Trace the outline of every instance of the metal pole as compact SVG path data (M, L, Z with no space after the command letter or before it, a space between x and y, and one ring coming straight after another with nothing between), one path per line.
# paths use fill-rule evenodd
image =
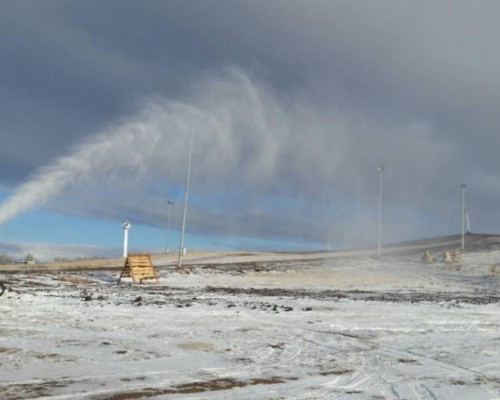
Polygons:
M330 241L331 238L333 233L333 208L329 202L327 204L327 209L328 213L327 217L327 227L330 229L327 229L327 237L326 248L329 252L331 250Z
M169 201L168 200L167 206L168 204L168 208L167 227L167 231L166 242L165 251L168 255L169 251L169 247L168 245L169 239L169 230L171 215L171 208L174 204L173 202Z
M177 268L180 269L181 267L181 258L183 250L184 244L184 238L185 226L187 210L188 198L190 178L191 163L192 157L193 138L193 134L191 132L189 148L188 162L186 178L186 183L184 201L184 206L182 224L180 239L179 247L178 262Z
M462 194L462 226L461 245L461 249L464 250L465 248L465 216L466 212L465 197L466 184L461 184Z
M379 204L378 225L378 239L377 254L379 258L381 256L382 246L381 238L382 224L382 186L384 167L379 165L378 169L379 173Z
M466 234L470 234L471 232L469 216L469 208L466 208L465 211L466 230Z

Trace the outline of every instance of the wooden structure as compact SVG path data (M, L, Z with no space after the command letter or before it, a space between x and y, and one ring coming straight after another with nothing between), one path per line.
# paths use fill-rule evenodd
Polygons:
M143 279L155 279L158 284L158 278L153 264L151 258L149 254L129 254L126 259L125 263L117 282L119 284L123 277L131 277L133 282L142 282Z
M452 263L453 261L451 254L449 251L445 251L443 255L443 257L442 261L446 262L447 263Z
M433 263L434 261L433 257L430 252L429 250L426 250L424 254L422 260L428 263Z

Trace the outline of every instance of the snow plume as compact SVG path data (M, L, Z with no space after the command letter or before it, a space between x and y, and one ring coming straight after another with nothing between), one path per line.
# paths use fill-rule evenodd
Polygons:
M175 100L156 97L148 100L135 114L108 127L75 148L72 153L54 160L34 173L30 180L22 185L0 207L0 224L33 206L40 206L62 193L76 191L82 204L93 196L89 192L96 187L125 189L123 193L139 193L135 207L130 200L126 211L138 212L149 204L151 220L164 218L160 211L154 215L151 210L160 203L150 190L154 181L182 187L183 183L189 138L194 137L193 192L198 201L192 209L192 229L204 234L225 234L333 242L356 236L358 231L371 238L375 226L366 225L367 221L375 221L377 178L376 166L383 163L389 166L389 177L398 182L399 192L386 185L393 199L418 203L417 194L429 192L429 188L436 184L432 173L443 158L442 146L436 147L428 126L420 122L398 126L367 120L361 112L333 107L315 107L299 96L280 97L273 90L236 68L231 68L216 76L200 80L184 98ZM409 212L404 207L394 219L419 217L417 210ZM391 163L405 164L408 168L398 169L391 169ZM112 207L106 205L106 211L118 207L117 200ZM93 211L85 215L103 215Z
M252 187L257 181L271 187L279 160L278 153L291 125L287 113L273 96L238 69L230 68L223 76L199 82L193 89L195 96L182 102L158 98L150 99L136 114L109 127L78 146L71 154L60 157L35 172L29 181L21 185L7 201L0 205L0 224L35 206L41 206L68 186L79 186L97 182L121 186L140 184L143 179L164 173L168 170L178 170L186 157L188 136L195 135L195 146L203 154L197 161L197 179L204 187L218 188L235 182ZM181 176L172 178L177 184L182 182Z
M159 146L165 133L162 122L173 123L170 129L175 130L176 134L185 135L190 128L189 123L194 123L199 116L193 108L176 104L164 104L150 103L142 111L132 118L97 135L78 147L72 154L58 158L48 165L39 169L29 181L20 186L10 198L0 206L0 224L12 218L21 212L33 207L42 205L58 194L68 185L74 185L88 183L96 179L118 183L120 179L127 180L124 184L139 180L146 174L151 166L148 160L154 153L159 151ZM175 117L182 114L180 118Z

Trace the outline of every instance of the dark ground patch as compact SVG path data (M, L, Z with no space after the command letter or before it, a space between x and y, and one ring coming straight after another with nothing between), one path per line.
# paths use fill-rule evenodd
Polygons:
M100 396L98 400L126 400L157 396L163 396L175 394L190 394L206 392L230 390L230 389L256 385L268 385L284 383L293 380L298 380L294 377L275 377L265 378L256 378L244 381L228 378L217 379L206 381L200 381L173 386L165 389L159 389L147 388L142 390L117 393L109 396Z

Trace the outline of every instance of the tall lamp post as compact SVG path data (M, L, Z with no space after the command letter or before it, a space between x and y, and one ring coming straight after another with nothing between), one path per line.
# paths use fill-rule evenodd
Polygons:
M382 201L383 175L385 168L384 166L380 166L377 168L379 172L379 196L378 229L378 237L377 254L379 258L381 256L382 248L381 236L382 230Z
M184 236L186 219L188 199L189 188L191 167L192 156L193 140L193 135L191 132L189 147L188 161L186 177L186 183L184 199L184 205L183 214L182 225L179 244L179 249L177 269L181 269L181 257L183 252L184 246Z
M169 230L171 215L171 209L174 204L172 201L168 201L167 203L168 209L167 223L166 242L165 251L168 255L169 251Z
M466 220L465 222L466 214L466 200L465 193L467 185L463 183L461 184L462 196L462 224L461 245L461 249L464 250L465 248L465 228Z

